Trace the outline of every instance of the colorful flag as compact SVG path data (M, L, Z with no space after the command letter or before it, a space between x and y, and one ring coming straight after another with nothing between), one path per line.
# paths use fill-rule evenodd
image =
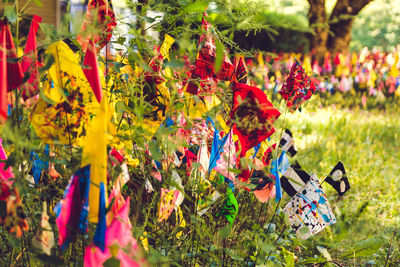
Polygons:
M286 129L285 130L279 144L279 147L283 150L281 151L286 151L289 156L293 157L297 152L297 150L295 146L293 136L290 130Z
M33 16L24 51L24 56L21 63L22 71L23 73L30 72L30 77L23 87L24 89L22 95L24 99L26 99L35 95L39 92L39 77L38 68L40 64L38 60L37 47L37 32L39 28L39 25L43 19L37 15L33 15Z
M236 181L236 173L231 170L238 168L237 167L237 163L236 150L235 145L233 141L232 132L229 132L227 136L223 138L226 140L221 142L221 144L223 144L221 149L219 150L220 155L219 159L214 162L216 162L216 166L214 168L215 171L220 174L226 177L232 181Z
M32 169L31 167L32 174L36 185L40 180L41 178L42 171L49 168L49 162L46 160L42 160L36 152L32 151L30 155L30 159L32 162ZM47 156L49 156L50 148L49 144L45 146L44 154Z
M87 47L85 56L83 64L84 66L83 71L89 83L98 102L100 103L103 95L101 82L100 79L100 73L98 68L97 55L96 48L94 43L92 39L88 41L88 47Z
M100 51L111 39L112 34L113 30L117 24L114 12L113 12L111 0L90 0L88 3L86 15L85 19L83 23L81 31L85 36L83 38L80 34L77 39L81 44L83 50L85 50L88 44L88 40L93 39L94 43L98 45ZM98 27L98 33L88 28L92 26Z
M240 83L247 84L248 78L248 71L246 66L244 62L243 56L237 56L235 59L235 77L236 81Z
M48 70L47 75L48 80L44 82L42 94L36 102L30 117L31 123L38 137L48 144L70 144L74 145L82 140L88 127L88 121L98 112L100 104L96 101L92 90L85 76L81 67L77 56L65 42L61 41L57 41L49 46L46 51L46 57L53 57L54 62Z
M105 250L105 242L106 222L106 198L105 185L101 181L100 186L100 192L99 207L98 216L99 214L97 226L94 237L93 238L93 242L103 253Z
M238 136L241 147L240 155L244 156L247 151L272 135L275 131L272 123L280 116L280 112L272 105L263 91L256 87L244 84L233 82L233 88L234 98L232 110L230 114L231 122L233 125L233 134Z
M284 212L288 215L290 224L300 238L306 239L312 235L316 234L322 230L327 226L336 223L335 216L332 211L329 202L320 185L316 177L313 175L303 188L303 189L296 194L284 208ZM308 230L300 230L305 227Z
M291 69L290 73L282 87L282 88L279 92L283 98L287 101L287 107L292 110L296 110L303 102L311 98L312 94L315 92L316 88L312 81L307 75L303 69L299 61L296 59Z
M265 170L261 169L262 170L254 170L251 177L250 182L252 184L256 186L252 191L260 202L264 203L274 195L274 190L273 192L274 184L274 180L272 174L266 173Z
M164 220L167 220L172 213L175 207L178 197L180 193L178 190L171 190L163 188L161 188L161 200L159 204L158 215L158 221L161 222Z
M212 93L216 88L215 84L219 78L219 80L232 81L234 77L234 66L223 50L224 55L220 69L216 73L215 64L217 49L214 38L218 38L215 34L212 25L204 18L208 15L205 12L203 15L202 24L205 31L200 37L198 44L199 52L197 56L194 68L191 74L191 80L188 85L186 91L191 94L198 94L198 83L202 89L203 93ZM196 82L196 79L201 80Z
M108 98L104 97L101 102L99 111L93 119L87 130L87 133L83 147L81 166L90 165L90 180L91 180L89 192L89 213L88 220L94 223L98 223L99 200L100 194L100 184L103 183L107 189L107 149L108 121L110 120L109 113Z
M73 175L64 193L63 199L58 203L54 209L56 216L56 222L59 232L59 238L58 243L64 251L79 231L82 234L86 233L88 224L87 219L89 206L88 200L90 180L90 164L76 171Z
M289 167L290 164L288 159L286 155L286 151L283 151L279 157L279 158L274 160L271 165L271 173L275 178L276 197L276 201L280 200L282 196L281 187L281 177L280 179L281 174L285 173Z
M302 189L310 179L310 175L305 172L297 161L296 161L289 167L280 179L281 185L284 191L291 197L292 197L298 192L302 190Z
M226 197L221 210L217 215L218 216L222 216L226 218L226 219L230 224L232 226L238 212L238 203L235 197L235 196L230 188L227 188L226 193Z
M0 21L0 85L1 86L0 93L0 121L4 123L7 119L8 102L7 101L7 92L15 89L21 84L23 79L23 75L21 67L17 59L18 59L16 51L10 30L6 20L2 20L4 21Z
M128 197L125 201L121 195L115 200L110 212L109 213L112 217L108 216L107 221L109 221L105 233L105 250L102 251L93 243L86 248L84 258L84 266L90 267L101 266L110 258L113 257L119 261L119 266L124 267L134 267L147 266L146 262L142 256L136 240L132 235L132 227L129 216L130 200Z
M341 196L350 189L350 186L343 163L339 161L335 167L334 167L330 173L325 179L325 181L331 185L338 192L339 196Z

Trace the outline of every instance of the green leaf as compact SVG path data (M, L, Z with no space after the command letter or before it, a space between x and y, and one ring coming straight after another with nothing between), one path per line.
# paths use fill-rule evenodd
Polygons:
M372 255L377 252L384 242L384 240L377 238L370 238L357 243L356 243L352 250L347 252L340 256L340 258L357 257L367 257Z
M216 39L215 41L216 47L216 56L215 63L214 67L215 73L218 73L222 65L224 57L224 47L220 40Z
M293 267L294 267L294 261L295 263L294 255L293 253L289 251L282 247L282 251L284 256L284 261L285 259L286 266Z
M33 1L38 7L42 7L43 5L41 1L39 0L33 0Z
M54 56L51 54L46 54L45 61L45 65L38 70L41 72L43 72L47 70L52 66L55 61Z
M233 259L233 260L242 261L244 260L244 258L238 255L237 252L231 249L227 248L226 251L229 257Z
M325 247L319 246L317 246L317 249L321 254L323 256L328 260L326 261L331 261L332 259L328 251Z
M58 258L54 256L49 256L45 254L40 254L36 256L39 260L46 264L52 264L58 266L65 264L63 260Z
M302 264L300 265L310 264L317 263L321 263L326 262L326 259L320 256L319 257L313 258L308 258L300 263Z
M15 6L6 6L4 10L4 13L7 18L11 23L15 23L17 21L18 17L17 10L16 12Z
M209 4L208 2L204 1L195 1L197 2L187 4L183 9L184 12L189 13L201 13L205 11Z
M160 152L160 150L156 142L149 142L149 149L153 158L156 160L160 160L162 156Z
M120 260L119 260L114 257L112 257L110 258L103 263L103 266L106 267L120 267Z
M228 237L230 233L231 229L230 225L227 225L223 227L219 232L221 238L224 239Z

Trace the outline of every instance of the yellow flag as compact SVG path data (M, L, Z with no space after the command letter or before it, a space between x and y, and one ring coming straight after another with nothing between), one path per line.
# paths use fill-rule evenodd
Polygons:
M47 81L45 81L43 92L35 105L30 117L33 126L38 136L47 143L51 144L55 143L70 144L74 144L80 141L83 131L89 119L97 110L99 106L88 82L79 63L79 57L71 50L67 44L62 41L58 41L50 45L45 53L53 56L54 62L49 69L47 73Z
M98 223L98 215L100 191L100 184L102 181L107 188L107 137L109 116L108 97L103 97L100 104L100 108L96 116L92 120L88 128L83 147L82 161L81 165L84 166L90 164L90 182L91 180L89 191L89 211L88 220L94 223ZM108 198L106 195L106 201Z
M310 58L307 54L304 58L303 65L305 71L309 76L312 72L311 60Z
M391 65L390 76L396 78L399 76L399 70L397 69L397 65L399 60L399 56L396 52L395 59L395 60L392 66Z
M172 45L175 41L171 36L167 35L165 35L164 41L161 46L160 48L160 52L163 57L169 60L169 51Z

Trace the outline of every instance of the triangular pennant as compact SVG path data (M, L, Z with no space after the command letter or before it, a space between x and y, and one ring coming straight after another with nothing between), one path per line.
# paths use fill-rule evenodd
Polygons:
M85 56L83 64L84 66L83 71L89 83L98 102L100 103L103 95L101 82L100 79L100 73L98 67L97 54L95 45L93 41L94 40L89 40L88 47L87 47Z
M284 208L284 212L288 215L290 224L300 237L304 239L316 234L322 230L327 226L336 223L336 218L330 206L329 202L320 185L317 178L314 175L305 185L302 190L297 193ZM303 232L302 228L308 229Z
M350 186L343 163L339 161L337 164L326 178L325 181L334 187L334 189L338 192L339 196L341 196L350 189Z
M315 92L316 88L312 81L307 75L299 62L296 58L289 75L283 84L282 88L279 92L282 96L287 102L287 107L292 110L296 110L303 102L311 98L312 94Z
M293 136L290 130L286 129L285 130L280 141L279 146L282 150L282 151L286 151L289 156L293 157L297 152L297 150L295 146Z
M244 156L247 151L272 135L275 131L272 123L280 116L280 112L272 105L263 91L256 87L244 84L233 82L233 87L234 98L232 110L230 114L231 123L234 123L232 128L234 133L238 136L241 147L240 155Z
M293 197L296 193L300 191L310 179L310 175L305 172L297 161L296 161L289 167L280 179L281 185L284 191L291 197Z

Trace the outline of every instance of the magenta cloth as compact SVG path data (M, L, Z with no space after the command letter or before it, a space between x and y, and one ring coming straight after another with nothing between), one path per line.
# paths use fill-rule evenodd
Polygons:
M84 259L84 266L88 267L95 266L103 266L103 263L108 259L112 257L109 247L115 245L118 249L118 251L114 257L120 261L120 267L132 267L141 266L136 260L138 248L137 241L133 238L131 229L132 227L129 218L129 211L130 199L127 198L123 206L119 210L110 224L107 228L105 236L106 244L105 251L103 252L96 246L93 243L86 248ZM117 205L118 201L117 201L112 205Z

